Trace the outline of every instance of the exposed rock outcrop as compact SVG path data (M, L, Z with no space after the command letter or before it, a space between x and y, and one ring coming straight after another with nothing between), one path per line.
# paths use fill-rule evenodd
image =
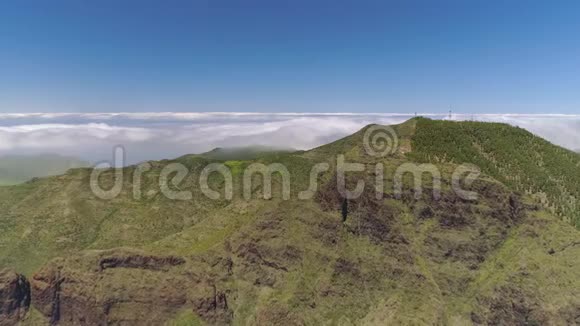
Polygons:
M213 268L200 260L193 262L185 268L179 268L188 262L183 257L146 255L142 251L119 249L103 252L91 253L79 258L66 260L57 258L36 273L31 281L33 305L53 324L64 325L161 325L183 310L191 310L202 319L211 324L227 324L233 316L228 306L227 293L221 289L209 275L228 274L227 270L214 273L202 273Z
M11 270L3 269L0 272L0 326L14 325L19 321L23 319L28 311L30 304L30 285L24 276L18 274Z

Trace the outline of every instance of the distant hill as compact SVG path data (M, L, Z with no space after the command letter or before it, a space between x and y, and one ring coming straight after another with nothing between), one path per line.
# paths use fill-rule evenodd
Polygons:
M229 160L253 160L265 155L287 153L295 151L295 150L287 148L279 148L264 146L248 146L244 147L220 148L216 148L208 152L198 155L208 159L228 161Z
M151 169L141 174L141 197L135 198L134 179L123 177L123 192L112 200L99 199L90 191L90 169L74 169L61 176L43 178L24 184L0 188L0 265L18 272L0 272L0 303L7 302L0 314L17 321L29 309L22 325L328 325L577 325L580 314L580 232L568 223L578 214L557 197L570 193L570 203L575 202L578 156L511 126L476 122L440 122L423 119L414 119L393 127L399 138L397 151L384 157L369 155L363 145L364 135L377 125L368 126L352 135L309 151L257 155L254 159L242 160L240 155L224 156L222 150L151 163ZM281 197L282 180L278 174L272 178L273 199L258 198L265 190L263 178L256 178L249 201L241 195L244 168L254 163L281 163L289 170L292 183L290 200ZM397 167L432 162L441 172L441 199L432 198L431 191L436 180L425 178L423 195L417 196L411 178L405 178L401 195L395 194L391 180ZM234 198L213 200L204 195L198 183L200 173L209 163L221 162L232 169ZM169 163L183 163L191 174L172 189L192 192L189 200L170 200L159 193L160 172ZM459 198L451 188L453 171L464 162L479 164L485 173L467 188L480 194L476 202ZM350 190L362 181L367 185L361 197L345 201L338 190L336 160L339 155L368 167L364 172L348 172L345 182ZM298 195L309 188L312 166L328 162L329 170L320 174L312 198ZM384 194L376 196L376 163L385 166ZM223 193L227 183L216 173L209 178L209 187ZM107 169L100 179L110 183L115 171ZM135 165L123 169L125 176L134 176Z
M29 180L35 177L42 177L53 176L63 174L68 170L72 168L89 167L90 163L71 157L62 156L54 154L45 154L41 155L4 156L0 157L0 185L11 185L21 183Z

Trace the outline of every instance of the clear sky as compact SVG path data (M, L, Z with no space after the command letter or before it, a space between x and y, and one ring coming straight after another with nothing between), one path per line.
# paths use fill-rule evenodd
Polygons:
M0 5L0 112L92 112L197 111L322 112L445 112L451 106L457 113L580 113L580 1L441 1L362 1L180 0L84 0L1 0Z

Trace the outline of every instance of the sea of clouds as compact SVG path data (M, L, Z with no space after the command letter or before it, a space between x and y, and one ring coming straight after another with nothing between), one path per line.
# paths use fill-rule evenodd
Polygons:
M119 144L125 148L128 164L149 160L171 158L186 154L206 152L216 147L234 147L258 145L280 148L309 149L335 140L355 132L369 123L393 124L402 122L414 116L408 114L346 113L118 113L37 113L33 114L0 114L0 155L56 153L96 162L111 159L113 147ZM478 114L453 114L450 119L504 122L524 128L556 144L573 150L580 149L580 115ZM435 119L449 119L447 115L429 114L420 115Z

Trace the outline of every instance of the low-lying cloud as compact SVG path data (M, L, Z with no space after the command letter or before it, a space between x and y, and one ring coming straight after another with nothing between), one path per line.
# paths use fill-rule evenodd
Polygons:
M99 113L85 114L63 113L40 113L36 114L0 114L0 155L51 153L73 156L92 161L110 160L113 147L120 144L126 148L128 164L146 160L171 158L186 154L205 152L217 147L232 147L259 145L280 148L309 149L332 141L355 132L369 123L388 124L400 123L413 116L406 114L350 114L346 113L324 114L281 113L277 114L261 113ZM520 115L481 114L477 115L453 115L451 119L504 122L524 128L558 145L572 149L580 149L580 115ZM422 114L433 119L449 119L446 115Z

